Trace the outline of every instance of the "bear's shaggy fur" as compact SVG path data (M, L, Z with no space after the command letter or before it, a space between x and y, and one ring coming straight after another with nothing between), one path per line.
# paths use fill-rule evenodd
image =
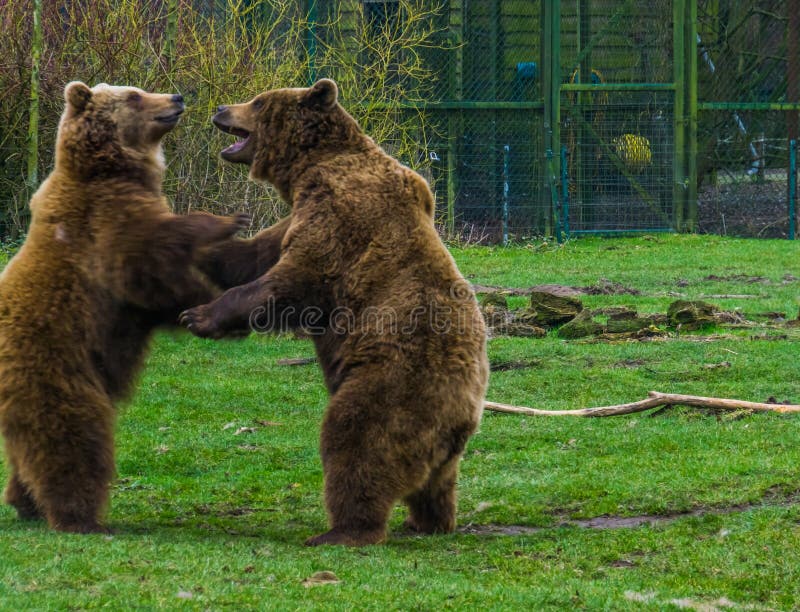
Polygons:
M217 300L183 313L182 322L198 336L217 337L251 323L259 329L273 329L282 323L303 326L312 335L330 394L322 428L321 449L330 530L307 541L309 545L330 544L364 545L383 541L390 510L399 499L409 506L408 528L422 533L451 532L455 526L457 470L466 442L479 424L488 377L484 325L473 294L434 229L432 195L424 179L383 152L337 102L337 86L325 79L310 88L267 91L247 103L223 107L213 120L218 127L243 139L221 152L225 160L249 164L251 179L270 181L293 207L290 217L251 242L228 248L247 275L258 272L273 255L272 240L285 230L277 263L256 281L229 290ZM260 255L261 262L245 263L247 249Z
M74 532L104 531L100 521L114 469L113 450L114 403L126 395L142 362L153 328L175 323L182 309L213 299L220 291L193 267L193 258L198 247L228 238L249 221L247 216L220 217L199 213L182 216L172 214L161 191L163 167L160 139L175 126L184 107L179 95L148 93L135 88L99 85L92 89L75 81L65 88L66 105L58 130L55 169L31 199L32 223L25 243L0 276L0 424L11 473L4 497L23 518L45 517L53 529Z

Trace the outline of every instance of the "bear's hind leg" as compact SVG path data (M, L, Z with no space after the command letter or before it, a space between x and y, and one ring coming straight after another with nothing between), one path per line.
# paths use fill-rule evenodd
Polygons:
M437 469L433 471L430 478L423 488L407 496L403 501L409 506L409 515L404 524L404 528L412 532L427 534L442 533L450 533L454 531L456 522L456 483L460 453L451 457Z
M394 501L399 497L382 478L367 466L355 466L349 461L338 461L346 458L341 456L337 458L326 457L324 462L325 482L325 500L331 524L331 530L307 539L305 543L308 547L326 544L334 545L361 546L382 543L386 537L386 526Z
M24 433L8 439L31 495L52 529L71 533L108 533L100 521L108 499L109 485L113 475L113 433L114 411L107 397L81 398L67 406L62 402L46 411L48 418L46 431L26 429Z
M65 457L66 461L58 468L49 470L37 488L36 495L51 528L60 531L75 533L109 533L108 529L101 524L101 518L108 501L110 482L113 476L113 443L109 432L108 438L91 436L92 442L79 451L74 449L74 455Z
M23 520L35 520L43 518L42 514L30 492L20 480L15 470L6 487L4 498L6 502L17 510L18 517Z
M374 417L370 418L370 407L362 404L372 401L375 395L368 393L349 402L341 389L328 409L322 428L321 451L325 481L325 499L331 530L306 540L306 545L313 546L325 544L359 546L382 543L386 537L386 527L393 505L410 487L408 483L409 477L402 468L405 463L396 457L397 441L390 435L373 435L370 431Z

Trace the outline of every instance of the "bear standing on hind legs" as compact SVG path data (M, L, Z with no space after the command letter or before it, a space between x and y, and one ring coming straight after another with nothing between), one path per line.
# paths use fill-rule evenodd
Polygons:
M126 396L141 365L152 331L159 325L175 324L180 310L212 299L220 291L194 268L194 257L199 248L230 237L249 223L248 216L219 217L198 212L180 217L171 213L161 190L164 165L160 139L175 126L185 107L179 95L148 93L132 87L95 86L73 81L65 89L66 106L59 125L54 170L31 199L32 220L26 242L0 275L0 422L10 473L4 499L16 508L21 518L46 518L52 529L83 533L105 531L100 523L114 469L113 449L114 403Z
M249 251L268 259L275 234L284 233L277 263L256 280L230 290L209 304L184 312L182 322L196 335L215 338L248 325L271 330L283 323L309 325L330 395L322 427L321 448L330 531L308 539L308 545L331 544L362 545L382 542L392 507L400 499L410 507L406 527L422 533L451 532L455 527L457 471L466 442L479 424L488 377L484 324L473 294L434 229L432 195L424 179L383 152L337 102L337 86L324 79L308 89L284 89L265 92L249 102L220 108L213 122L221 129L241 138L221 153L224 159L249 165L251 179L270 181L293 207L290 217L251 242L245 241L230 250L239 261ZM259 271L260 263L249 265L247 273Z

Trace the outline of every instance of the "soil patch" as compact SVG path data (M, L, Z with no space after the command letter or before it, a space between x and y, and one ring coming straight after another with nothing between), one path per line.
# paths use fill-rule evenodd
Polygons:
M601 279L594 285L580 288L583 293L590 295L641 295L640 291L634 288L626 287L619 283L605 279Z
M486 536L496 535L509 536L527 535L559 528L577 527L577 528L602 530L607 529L629 529L648 525L653 526L670 523L684 518L728 515L766 508L784 508L793 506L800 502L800 491L787 492L775 487L764 492L762 499L756 502L725 507L701 507L687 511L660 515L642 515L629 517L605 516L576 520L566 519L551 527L536 527L519 525L477 524L470 523L459 528L458 533Z
M770 284L771 282L768 278L760 276L751 276L744 274L737 274L725 276L720 276L712 274L705 277L703 280L713 282L742 282L750 284L761 283L766 284Z
M588 286L571 286L555 284L546 284L538 285L527 288L521 288L474 284L472 287L475 293L482 294L501 293L508 296L524 296L533 294L538 292L550 294L561 297L576 297L582 295L642 295L638 289L624 286L620 283L606 279L600 279L596 284Z
M537 360L531 360L527 361L503 361L490 363L490 370L493 372L497 372L535 368L540 367L541 362Z
M769 238L788 238L788 214L787 189L784 170L781 180L769 180L763 183L744 181L719 185L705 185L698 194L698 232L704 233L733 236Z

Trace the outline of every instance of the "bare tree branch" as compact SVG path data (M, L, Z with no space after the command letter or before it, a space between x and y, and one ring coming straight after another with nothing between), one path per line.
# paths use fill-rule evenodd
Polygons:
M795 413L800 413L800 405L775 404L752 402L734 399L715 398L689 395L660 393L652 390L645 399L630 403L609 406L586 408L571 410L546 410L485 401L485 409L500 412L533 416L557 416L598 417L617 416L646 411L660 406L681 405L722 410L748 410L760 412Z

